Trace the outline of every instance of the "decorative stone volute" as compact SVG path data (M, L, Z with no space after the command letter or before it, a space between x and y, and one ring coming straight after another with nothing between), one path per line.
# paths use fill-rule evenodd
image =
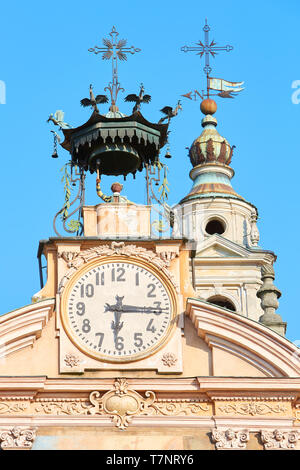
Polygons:
M1 430L0 437L0 445L2 450L30 450L33 444L36 437L36 428L20 426L16 426L5 430Z
M230 428L225 430L214 429L211 434L212 440L215 444L217 450L232 450L234 449L239 450L246 449L247 443L249 440L249 432L247 429L239 430L234 430Z
M284 336L286 329L286 323L282 321L281 316L275 312L279 305L278 300L276 299L280 298L281 294L280 290L274 286L273 282L275 278L274 267L270 264L265 264L261 269L261 273L263 284L257 293L257 297L261 298L261 306L265 313L260 317L259 321L263 324L269 327L280 334Z
M274 430L262 430L260 433L262 442L265 450L283 449L287 450L288 449L294 449L296 445L299 438L299 434L297 430L292 429L288 431L284 431L276 429Z

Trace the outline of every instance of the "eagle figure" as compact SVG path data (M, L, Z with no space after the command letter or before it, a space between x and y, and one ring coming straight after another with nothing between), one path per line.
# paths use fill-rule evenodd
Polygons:
M89 93L90 91L90 98L83 98L80 102L83 107L87 107L91 106L98 114L99 112L99 108L98 110L97 104L107 103L108 101L108 97L105 95L97 95L96 97L94 96L92 84L90 84Z
M179 99L177 105L175 108L169 107L171 106L166 106L160 110L165 116L159 120L158 124L161 124L164 120L168 119L168 123L170 122L171 118L175 117L178 113L179 108L181 111L182 109L181 102Z
M128 102L135 102L135 105L133 109L132 114L133 114L138 111L140 111L141 103L149 103L151 100L151 96L146 94L145 96L144 93L144 88L143 84L141 84L140 91L139 95L134 94L130 94L125 97L125 101Z

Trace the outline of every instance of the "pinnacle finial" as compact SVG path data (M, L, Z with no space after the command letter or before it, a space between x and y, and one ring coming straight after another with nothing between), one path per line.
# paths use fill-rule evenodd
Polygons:
M217 104L213 99L207 98L201 102L200 107L201 110L204 115L214 115L217 110Z
M275 287L273 282L275 278L275 274L273 266L271 264L267 264L261 267L261 276L263 284L260 288L257 293L257 297L261 299L261 306L265 313L260 317L259 322L270 328L281 335L285 334L286 327L286 323L282 321L280 314L275 313L279 305L278 300L282 294L279 289Z

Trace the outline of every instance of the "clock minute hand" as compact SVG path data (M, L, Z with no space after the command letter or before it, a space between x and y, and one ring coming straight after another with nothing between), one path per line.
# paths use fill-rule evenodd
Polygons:
M139 312L142 313L151 314L152 313L156 315L160 315L163 311L163 310L167 310L160 307L158 308L142 306L141 307L129 305L123 305L122 308L122 312L125 313L135 313Z

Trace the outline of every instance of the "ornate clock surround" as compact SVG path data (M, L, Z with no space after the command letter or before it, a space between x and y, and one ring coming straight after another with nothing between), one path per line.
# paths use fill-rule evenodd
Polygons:
M66 252L60 252L57 256L63 259L69 268L59 282L57 300L58 310L61 314L57 316L57 326L60 331L59 335L60 349L60 373L82 373L86 370L125 370L150 369L155 370L159 373L182 373L181 331L183 314L181 306L182 302L177 283L169 268L173 256L167 255L163 252L158 254L143 247L121 242L113 242L109 245L105 244L76 253ZM92 353L86 349L79 346L70 333L66 319L66 299L71 288L80 276L94 266L108 262L120 261L131 262L136 265L143 267L157 276L168 291L172 305L172 321L169 329L157 346L144 354L132 359L128 358L121 360L111 360Z

